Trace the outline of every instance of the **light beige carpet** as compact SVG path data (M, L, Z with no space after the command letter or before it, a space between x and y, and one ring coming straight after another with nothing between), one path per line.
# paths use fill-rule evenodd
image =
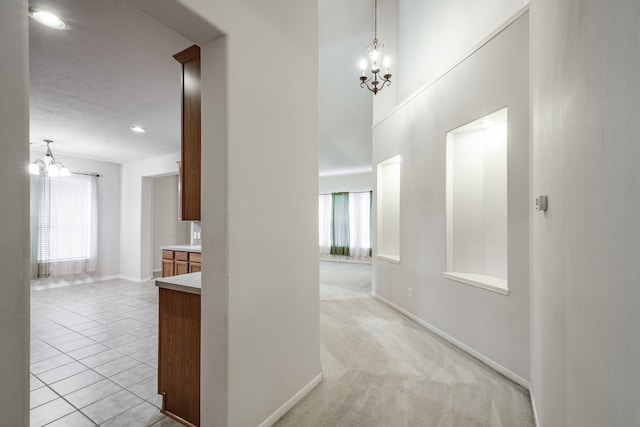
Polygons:
M321 262L320 272L321 282L321 358L324 381L284 416L276 426L422 426L453 427L480 426L523 427L534 426L528 391L370 296L371 265Z

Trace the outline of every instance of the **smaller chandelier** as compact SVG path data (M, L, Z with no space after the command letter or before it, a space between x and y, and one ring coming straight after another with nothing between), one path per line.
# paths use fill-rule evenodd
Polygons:
M49 146L54 141L46 139L44 141L47 145L47 150L44 159L38 159L29 165L29 173L35 175L43 175L51 177L64 176L68 176L72 174L61 162L57 162Z
M374 93L375 95L387 85L387 86L391 84L390 79L392 76L389 71L390 60L387 56L384 60L385 73L379 80L381 52L385 46L377 40L377 0L374 0L374 37L371 45L367 46L369 51L368 56L370 61L372 77L367 77L366 70L367 63L365 59L361 59L360 63L360 67L362 74L359 78L361 82L359 87L366 88Z

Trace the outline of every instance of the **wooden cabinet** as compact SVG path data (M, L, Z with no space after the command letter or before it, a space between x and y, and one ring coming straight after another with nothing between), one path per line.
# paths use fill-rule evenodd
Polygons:
M200 221L201 204L200 200L201 182L201 94L200 71L200 47L194 45L174 55L175 59L182 64L182 135L181 162L179 166L179 219L185 221Z
M159 325L158 370L158 392L163 398L161 412L189 426L200 426L200 318L201 312L200 295L168 289L159 288Z
M189 255L189 273L197 272L201 271L201 253L191 252Z
M189 273L189 267L188 263L189 257L189 252L176 251L174 253L174 257L175 275L185 274Z
M201 270L201 253L197 252L162 250L162 277L166 277L202 271Z
M162 250L162 277L167 277L175 275L173 255L173 251Z

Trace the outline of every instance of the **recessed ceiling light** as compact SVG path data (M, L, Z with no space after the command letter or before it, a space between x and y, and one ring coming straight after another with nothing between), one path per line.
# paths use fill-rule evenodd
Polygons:
M138 126L131 126L130 129L131 130L134 132L141 133L145 133L147 130L148 129Z
M67 29L68 27L58 16L50 12L30 7L29 10L29 15L34 19L44 25L51 28L56 29Z

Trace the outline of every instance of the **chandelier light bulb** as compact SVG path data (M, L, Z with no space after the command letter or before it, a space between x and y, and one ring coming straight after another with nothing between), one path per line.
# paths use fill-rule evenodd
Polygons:
M389 74L389 69L391 61L389 57L385 57L384 62L385 70L385 74Z
M70 176L71 174L71 173L67 167L63 166L60 168L59 175L60 176Z
M58 177L60 174L59 167L54 163L52 163L48 168L48 175L51 177Z
M371 64L371 68L372 72L376 72L379 71L379 65L380 53L378 49L373 49L369 54L369 56Z
M31 163L29 166L29 173L33 175L40 175L40 167L35 163Z
M359 63L359 66L361 70L362 74L362 76L365 76L366 68L367 63L365 59L361 59Z

